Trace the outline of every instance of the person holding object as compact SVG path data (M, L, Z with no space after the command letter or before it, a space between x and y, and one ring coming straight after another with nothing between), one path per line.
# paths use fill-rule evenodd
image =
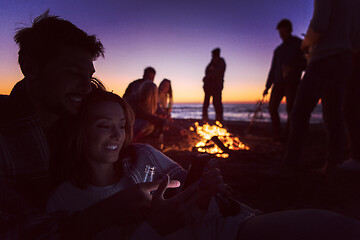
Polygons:
M306 60L300 48L302 40L296 36L292 36L292 23L287 19L282 19L277 25L277 29L283 42L275 49L272 60L271 66L263 95L265 97L272 86L272 89L269 104L269 111L271 118L273 130L273 136L274 140L280 140L281 133L280 128L280 119L278 109L283 97L286 97L286 110L288 115L288 119L287 123L289 124L290 114L294 103L298 85L300 81L302 73L306 65Z
M151 226L161 235L166 235L185 226L185 221L197 200L198 183L192 185L184 191L170 198L164 199L165 188L178 186L179 181L184 181L186 173L180 166L155 149L145 144L139 144L129 145L132 139L132 133L133 117L131 109L125 101L117 95L100 89L94 89L90 95L85 99L74 124L69 123L65 137L60 145L69 147L57 155L55 161L59 163L58 171L62 173L62 177L65 181L58 186L49 199L46 210L51 213L61 210L65 210L67 214L72 215L97 205L103 200L114 198L118 199L123 205L123 213L108 213L110 219L115 218L119 227L115 229L111 228L100 229L98 237L108 238L109 234L119 237L129 237L140 234ZM224 184L218 170L214 169L209 171L203 176L202 185L213 185L211 194L201 194L208 197L202 200L201 206L207 205L210 197L223 189ZM154 183L142 183L145 176L144 170L148 166L156 166L156 171L153 177ZM132 194L120 200L118 195L123 196L122 191ZM157 191L150 195L157 185ZM169 176L177 181L169 181ZM132 216L128 216L128 212L133 212ZM137 185L140 191L135 190ZM136 196L141 199L136 201ZM106 222L110 220L101 219ZM99 226L92 229L99 229Z
M83 231L87 228L88 237L93 236L104 239L208 239L291 239L291 236L298 236L302 239L340 239L357 239L360 235L359 222L331 212L316 210L307 210L287 211L256 216L256 211L239 202L240 212L232 215L223 215L214 196L221 194L226 198L227 192L220 170L216 169L216 160L209 161L199 179L180 192L167 194L166 189L179 186L179 181L183 183L187 172L160 152L149 146L142 144L129 145L131 138L132 114L125 101L115 94L97 88L84 101L75 123L69 123L67 133L60 147L68 146L57 158L62 164L59 170L63 172L64 182L60 184L49 199L47 208L49 212L63 210L72 215L83 214L107 202L107 207L104 212L98 212L98 225L83 224ZM153 183L142 183L145 174L144 169L148 165L156 167ZM75 237L79 230L74 227L68 237ZM321 227L326 225L326 231Z

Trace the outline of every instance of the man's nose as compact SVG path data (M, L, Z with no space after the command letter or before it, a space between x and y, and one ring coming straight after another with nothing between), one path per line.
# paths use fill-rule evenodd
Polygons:
M90 93L92 89L91 84L92 86L91 81L92 83L92 78L87 77L83 77L80 82L79 85L79 89L81 93L85 95Z

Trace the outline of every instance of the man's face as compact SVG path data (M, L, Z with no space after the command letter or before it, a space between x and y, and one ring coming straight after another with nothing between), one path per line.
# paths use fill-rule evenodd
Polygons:
M145 81L146 80L149 80L153 82L155 77L155 73L151 72L146 72L144 76Z
M91 79L94 72L95 72L91 55L84 50L73 47L63 47L59 52L59 54L48 60L44 65L39 67L39 71L32 84L30 95L35 101L41 112L54 113L58 115L65 114L76 114L81 104L83 99L91 90Z
M291 35L291 30L290 30L287 28L278 28L278 30L280 38L284 41L288 40Z
M215 59L219 59L220 58L220 54L216 52L213 52L212 54L212 58Z

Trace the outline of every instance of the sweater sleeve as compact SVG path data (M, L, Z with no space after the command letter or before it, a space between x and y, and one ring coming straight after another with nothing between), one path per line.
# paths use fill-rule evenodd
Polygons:
M178 180L182 183L184 181L186 176L186 172L181 166L165 155L151 146L146 144L135 144L130 147L135 150L136 154L136 160L135 158L136 165L136 169L142 174L144 171L146 165L150 165L156 167L154 179L161 179L164 174L169 174L170 179Z

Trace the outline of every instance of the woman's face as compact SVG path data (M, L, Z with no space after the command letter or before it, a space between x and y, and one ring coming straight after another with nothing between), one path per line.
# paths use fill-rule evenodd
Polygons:
M160 88L159 86L159 91L165 93L167 93L169 91L170 87L170 86L169 82L163 82L165 83L161 84Z
M123 145L125 138L125 122L126 122L123 110L120 104L115 102L105 101L106 102L101 102L93 106L89 114L89 121L90 123L86 133L85 146L85 155L86 159L89 163L102 164L114 163L118 160L120 151Z

